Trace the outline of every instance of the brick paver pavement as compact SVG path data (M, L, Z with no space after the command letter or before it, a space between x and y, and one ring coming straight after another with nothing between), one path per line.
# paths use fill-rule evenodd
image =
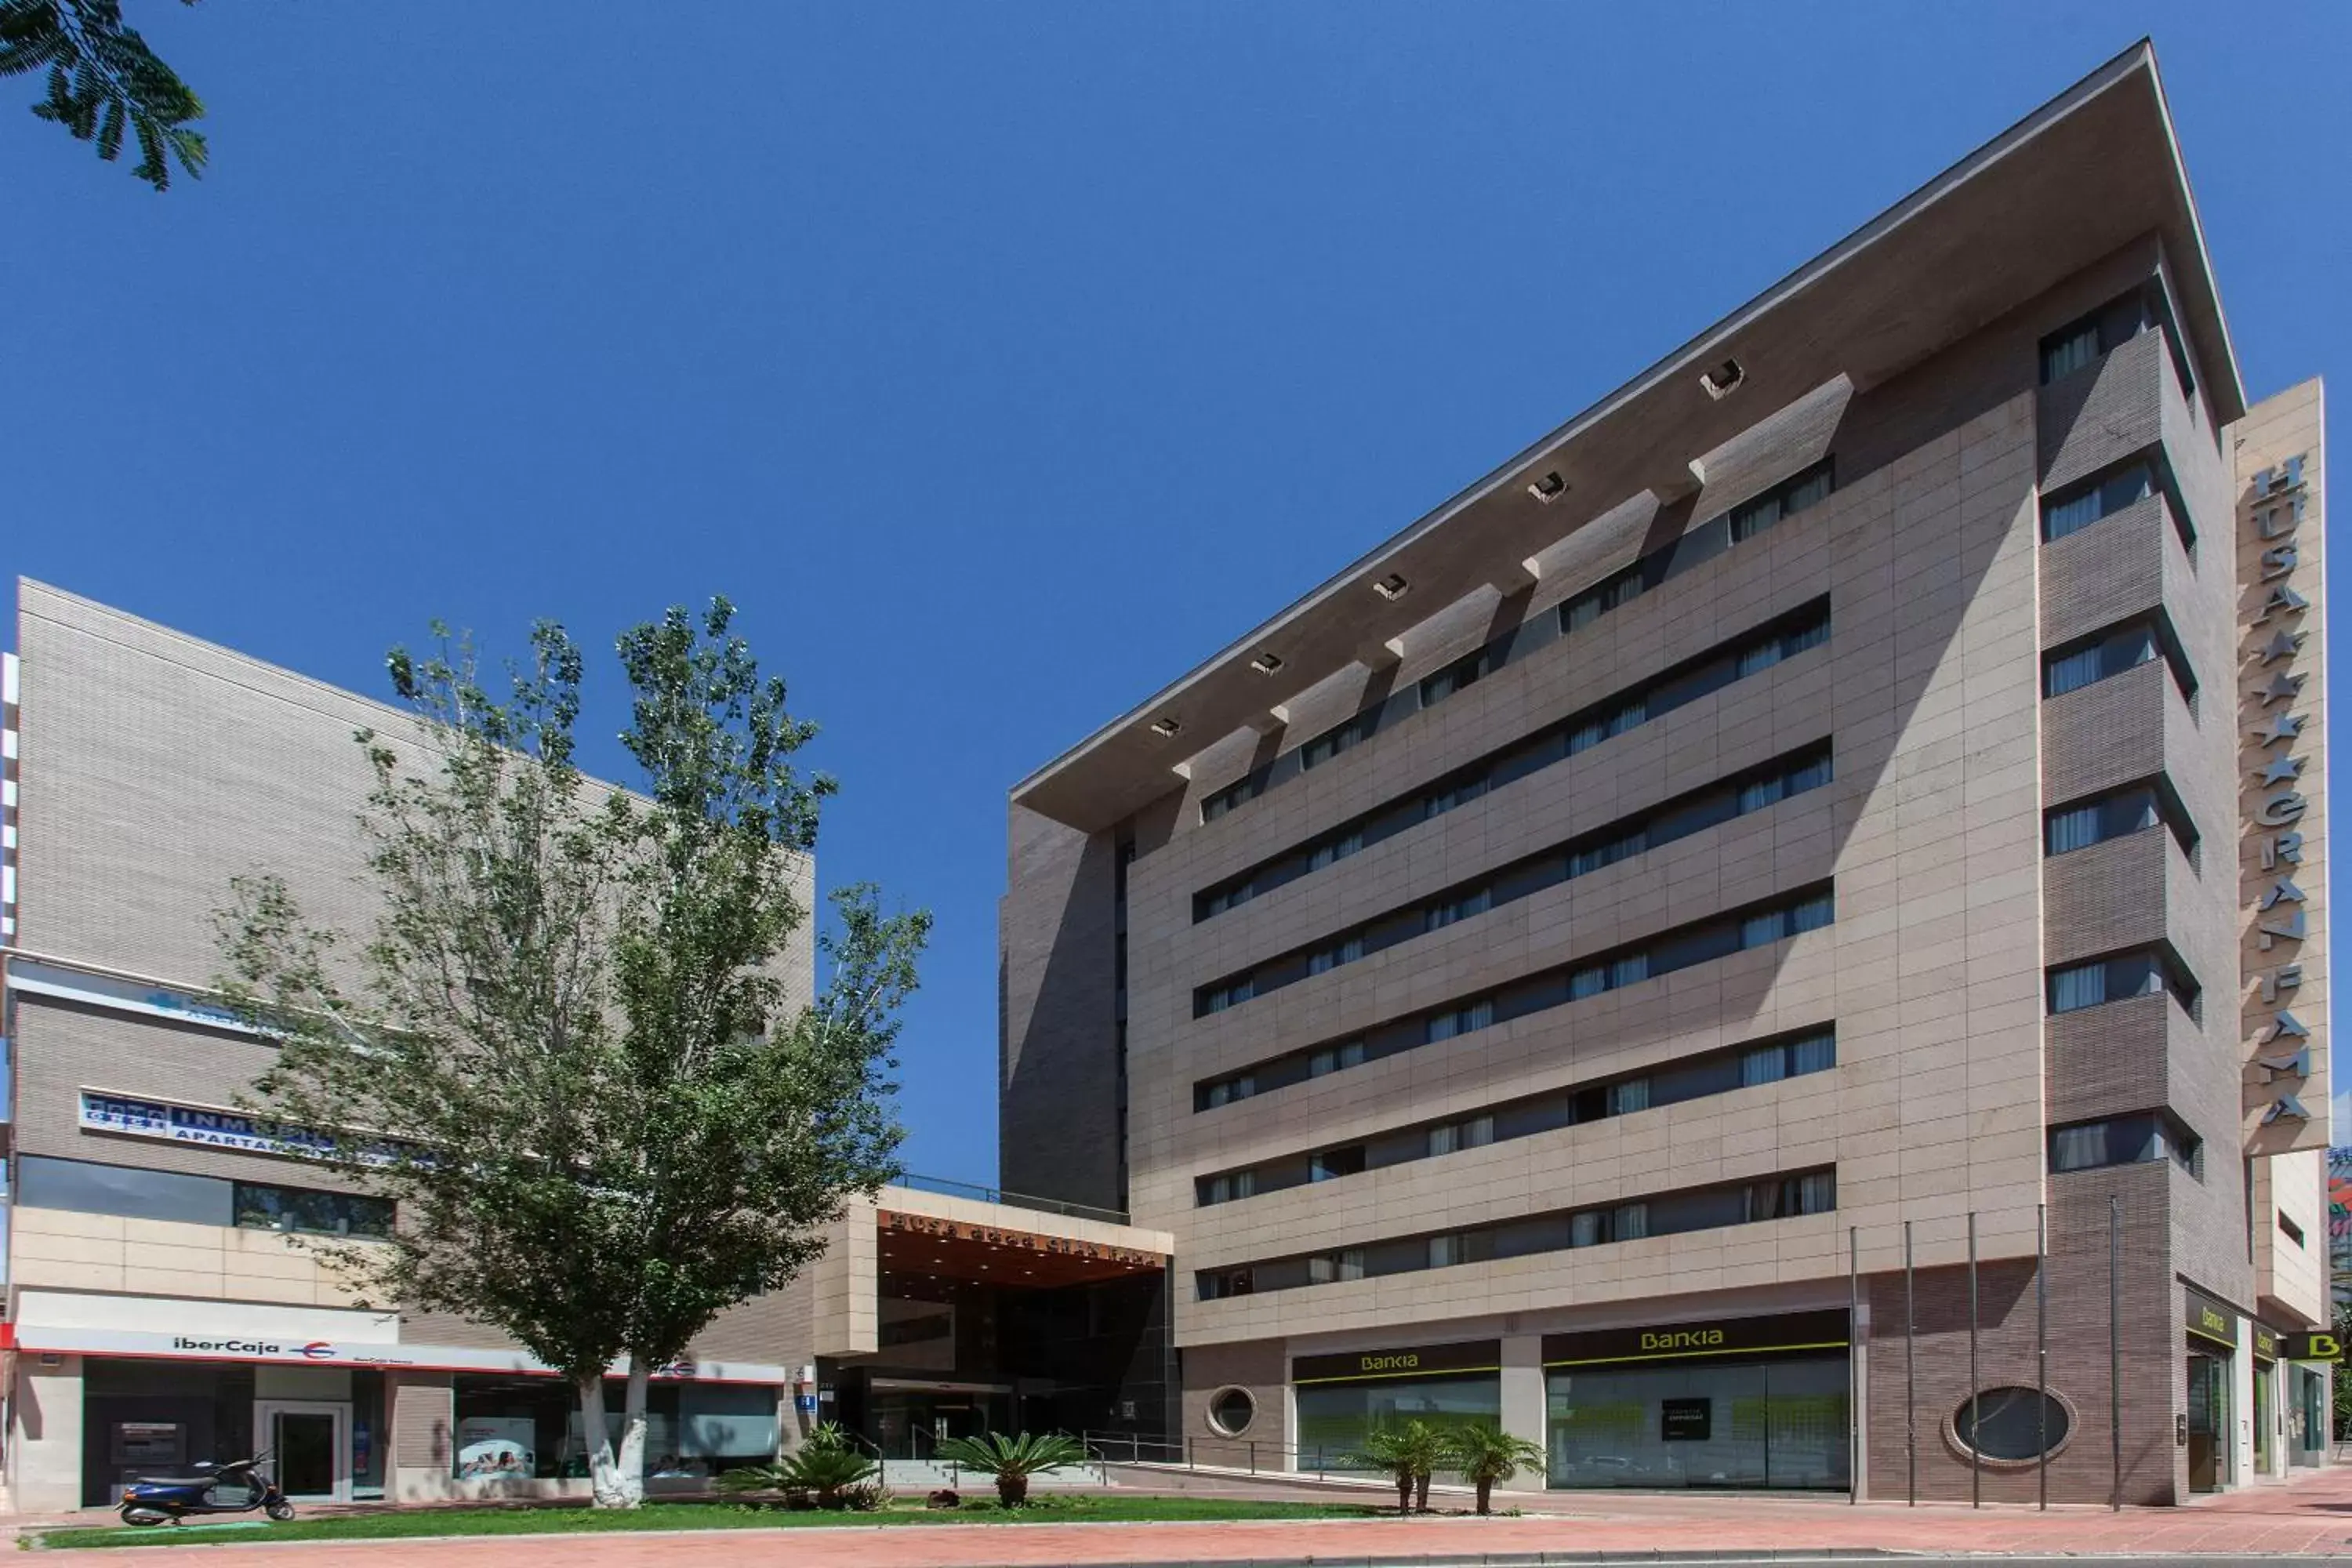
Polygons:
M1616 1496L1548 1500L1543 1517L1150 1524L909 1526L268 1544L109 1550L101 1561L126 1564L169 1561L186 1568L290 1568L346 1562L365 1568L1041 1568L1047 1565L1335 1561L1556 1552L1764 1552L1845 1548L2033 1554L2352 1554L2352 1468L2171 1510L2052 1509L1860 1506L1822 1500Z

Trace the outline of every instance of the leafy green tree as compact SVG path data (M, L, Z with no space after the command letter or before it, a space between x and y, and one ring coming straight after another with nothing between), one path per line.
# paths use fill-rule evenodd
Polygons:
M1367 1468L1389 1473L1398 1489L1400 1516L1406 1515L1413 1510L1417 1493L1419 1507L1426 1511L1429 1482L1435 1470L1447 1462L1448 1435L1423 1420L1412 1419L1401 1423L1379 1422L1369 1429L1359 1458Z
M1482 1420L1454 1426L1443 1434L1446 1467L1456 1471L1475 1489L1475 1511L1482 1516L1489 1513L1493 1486L1511 1480L1522 1468L1540 1473L1546 1468L1543 1448L1529 1439L1503 1432L1498 1426Z
M433 657L391 656L394 687L420 720L422 748L361 734L375 780L363 819L380 912L370 933L310 926L283 881L266 873L239 880L220 921L228 1003L282 1043L251 1102L283 1128L326 1131L321 1157L401 1206L388 1244L344 1244L335 1260L387 1300L463 1314L505 1331L575 1384L600 1507L641 1502L646 1383L727 1306L787 1282L823 1249L819 1228L896 1173L890 1054L929 917L884 914L870 886L835 894L835 929L816 941L832 973L817 996L788 996L782 975L791 940L811 915L803 899L827 778L799 778L790 760L814 731L788 713L782 680L763 679L720 599L698 623L679 608L618 641L634 702L623 741L644 773L639 795L589 781L572 761L583 660L562 627L542 623L502 700L484 689L471 649L441 637ZM625 1355L627 1377L618 1453L607 1436L604 1376Z
M120 0L0 0L0 77L46 71L46 96L32 107L35 115L64 126L76 139L94 143L99 156L109 163L118 159L128 132L142 155L131 172L160 192L169 187L173 160L192 177L201 177L209 154L205 136L190 124L205 113L199 98L123 19Z
M1025 1506L1031 1479L1041 1471L1087 1463L1087 1452L1079 1443L1066 1435L1027 1433L1013 1435L992 1433L951 1439L938 1445L937 1457L992 1478L1002 1506L1009 1510Z

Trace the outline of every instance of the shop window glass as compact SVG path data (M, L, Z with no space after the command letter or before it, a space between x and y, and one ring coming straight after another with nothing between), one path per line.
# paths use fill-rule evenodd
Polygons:
M1441 1428L1500 1421L1499 1378L1495 1373L1459 1377L1304 1385L1296 1390L1299 1468L1346 1470L1358 1462L1371 1427L1417 1419Z
M16 1203L23 1206L222 1226L232 1225L236 1210L232 1183L224 1180L166 1172L26 1155L18 1156Z
M1843 1354L1759 1361L1712 1358L1690 1363L1555 1371L1547 1376L1549 1412L1548 1483L1555 1489L1747 1488L1763 1489L1839 1489L1848 1485L1848 1366Z
M344 1194L240 1182L234 1184L236 1224L241 1227L296 1233L350 1236L380 1238L391 1237L395 1209L392 1201L363 1194Z

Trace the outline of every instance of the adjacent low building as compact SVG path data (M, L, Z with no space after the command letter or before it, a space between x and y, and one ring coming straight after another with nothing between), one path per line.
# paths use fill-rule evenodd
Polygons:
M1867 1496L2170 1502L2323 1461L2329 1405L2325 1160L2328 1136L2323 404L2316 382L2248 401L2151 49L2123 55L1013 788L1003 931L1003 1182L1121 1210L1173 1236L1182 1446L1311 1468L1340 1462L1383 1419L1490 1419L1544 1447L1549 1486L1859 1489Z
M110 1503L125 1480L274 1449L279 1482L298 1500L430 1499L584 1493L585 1442L570 1386L498 1331L452 1316L362 1303L312 1243L367 1244L397 1223L393 1205L338 1178L236 1108L274 1049L207 998L219 965L210 920L237 874L276 870L321 921L362 931L372 916L358 820L371 782L355 730L416 752L421 739L408 715L37 583L18 584L17 654L6 657L5 1030L11 1085L5 1319L7 1500L41 1511ZM979 1428L1164 1429L1166 1237L1097 1217L893 1186L832 1226L826 1256L792 1287L724 1312L651 1388L647 1474L655 1489L698 1489L721 1468L770 1459L829 1415L905 1458ZM788 986L808 995L813 957L805 928L787 956Z

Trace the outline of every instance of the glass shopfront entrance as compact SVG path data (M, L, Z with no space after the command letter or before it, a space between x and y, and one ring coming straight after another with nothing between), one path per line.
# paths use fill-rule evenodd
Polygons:
M947 1383L929 1384L912 1380L878 1377L868 1382L866 1405L867 1429L885 1458L929 1459L945 1441L991 1433L1018 1431L1013 1416L1014 1389L1010 1385Z
M2240 1317L2236 1311L2191 1287L2184 1287L2188 1341L2186 1362L2186 1415L2189 1488L2193 1494L2224 1490L2234 1479L2233 1370Z
M1500 1423L1500 1342L1490 1340L1293 1359L1292 1372L1297 1418L1296 1467L1309 1470L1358 1468L1367 1436L1375 1427L1417 1419L1440 1427L1476 1422Z
M1546 1337L1549 1483L1553 1488L1715 1488L1775 1489L1843 1489L1850 1485L1850 1376L1847 1317L1843 1311L1826 1311Z

